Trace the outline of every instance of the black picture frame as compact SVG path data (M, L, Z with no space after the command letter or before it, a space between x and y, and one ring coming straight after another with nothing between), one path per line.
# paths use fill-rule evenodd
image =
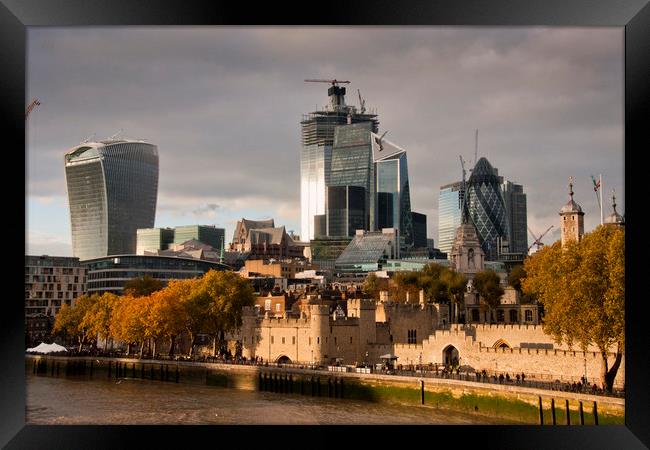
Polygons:
M650 340L645 324L642 290L637 288L643 275L641 230L642 154L648 147L650 131L650 7L647 0L487 0L401 1L394 0L318 3L219 3L201 0L112 0L0 0L0 81L2 118L9 131L3 137L6 175L27 163L19 148L25 146L24 113L27 100L25 96L26 64L26 27L39 26L184 25L450 25L491 26L613 26L625 28L625 150L626 216L626 426L553 427L523 426L342 427L305 427L127 426L25 426L24 319L23 286L20 265L8 258L5 273L10 290L4 296L0 332L3 344L0 371L0 396L2 403L0 426L0 444L9 448L126 448L143 439L137 446L149 448L208 445L293 445L310 446L315 444L376 446L395 439L395 445L491 448L578 448L629 449L650 447L649 393L648 349ZM5 209L18 229L25 231L25 202L5 185ZM12 155L16 162L10 167L6 161ZM15 242L7 231L5 240Z

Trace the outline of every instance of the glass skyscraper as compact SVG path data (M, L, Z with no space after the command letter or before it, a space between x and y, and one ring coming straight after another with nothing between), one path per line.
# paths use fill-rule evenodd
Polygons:
M373 158L375 163L376 215L375 223L378 230L385 228L395 228L399 230L401 247L413 246L413 227L411 210L409 184L406 151L372 132Z
M509 225L509 244L511 252L527 254L528 246L527 223L527 206L526 195L523 191L523 186L506 180L501 186Z
M481 157L476 164L469 179L467 197L469 215L477 230L482 248L486 256L486 260L496 260L498 255L497 243L499 238L505 239L509 238L508 218L506 212L506 208L501 189L503 178L498 175L497 169L493 168L485 157Z
M455 182L440 187L438 207L438 247L440 251L448 254L452 251L453 242L455 238L456 230L461 223L461 208L465 193L463 189L462 182Z
M73 148L64 155L65 173L70 212L73 255L83 260L119 254L134 254L136 250L136 234L138 228L153 228L157 199L158 175L158 151L156 146L142 141L122 140L106 140L97 142L87 142Z
M352 124L363 122L370 122L372 131L377 131L379 122L376 114L365 113L365 108L358 112L355 107L344 104L345 87L333 86L327 89L331 104L319 111L315 111L304 116L301 122L302 145L300 156L301 186L301 239L307 241L315 238L315 229L314 216L325 214L326 192L326 187L330 185L330 179L335 129L336 125Z
M356 230L366 230L367 216L367 211L366 204L367 198L366 191L363 187L355 186L327 186L327 212L326 216L327 224L326 235L330 237L350 237L355 235Z

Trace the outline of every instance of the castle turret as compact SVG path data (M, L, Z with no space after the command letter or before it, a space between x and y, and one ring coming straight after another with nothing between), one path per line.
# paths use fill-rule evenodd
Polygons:
M573 178L569 177L569 200L560 211L559 214L561 217L561 243L562 247L565 247L569 241L581 242L584 232L584 213L579 205L573 199Z
M255 358L256 354L257 339L256 338L256 326L257 314L254 307L249 306L242 307L242 323L241 327L242 349L242 356L248 359Z
M330 321L329 308L327 305L309 305L311 326L310 329L312 363L321 363L332 352L329 352L329 338L330 330L329 325Z
M621 227L625 227L625 221L624 217L619 214L616 209L616 199L615 194L613 189L612 191L612 201L613 213L605 218L604 223L608 225L613 225Z

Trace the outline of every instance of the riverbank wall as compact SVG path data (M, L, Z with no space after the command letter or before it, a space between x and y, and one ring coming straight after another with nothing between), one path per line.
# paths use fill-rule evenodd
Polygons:
M25 371L44 376L105 377L110 379L135 378L157 381L186 383L249 390L268 391L286 395L308 395L407 405L463 412L478 416L502 419L511 423L540 424L540 400L543 424L567 425L567 409L569 414L569 424L623 424L625 404L624 399L569 392L543 390L514 385L498 385L458 380L375 374L302 369L293 367L257 366L219 363L154 360L121 358L26 355Z

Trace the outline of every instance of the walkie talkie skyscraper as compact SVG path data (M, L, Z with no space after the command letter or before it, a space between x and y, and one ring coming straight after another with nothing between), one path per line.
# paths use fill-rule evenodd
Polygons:
M154 224L157 199L159 165L157 146L141 141L111 139L97 142L87 142L73 148L65 154L65 173L70 212L73 255L83 260L113 255L136 254L137 228L152 228Z

